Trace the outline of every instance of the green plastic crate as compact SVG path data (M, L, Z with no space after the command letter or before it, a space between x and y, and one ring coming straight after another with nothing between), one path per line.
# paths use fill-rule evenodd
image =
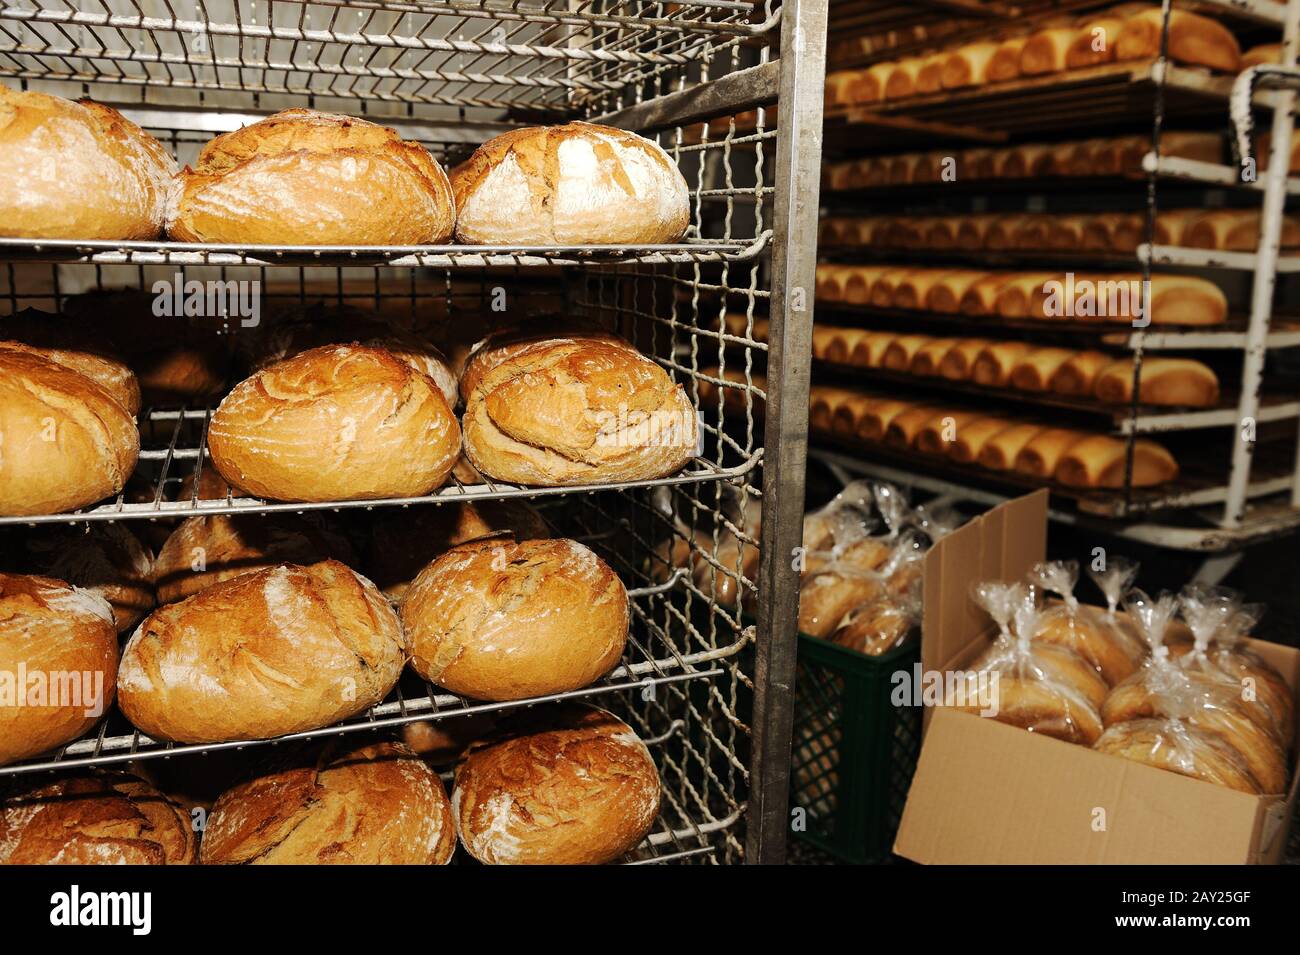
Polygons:
M795 690L791 777L791 809L803 808L803 831L796 825L791 834L848 863L876 863L888 860L921 745L922 708L893 706L890 700L892 675L899 670L910 672L919 659L919 640L915 636L905 645L879 657L866 656L809 635L800 635Z

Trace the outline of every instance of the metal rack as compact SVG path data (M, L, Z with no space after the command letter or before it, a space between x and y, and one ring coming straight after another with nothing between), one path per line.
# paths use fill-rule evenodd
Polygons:
M1152 62L1111 64L839 111L828 120L827 151L858 154L854 144L870 129L869 153L1072 139L1122 132L1147 133L1153 141L1138 176L1090 180L1007 180L853 190L828 197L828 209L840 216L856 203L907 205L929 214L953 214L949 203L998 202L992 208L1041 211L1061 192L1088 190L1088 211L1103 211L1097 195L1126 195L1140 200L1147 219L1147 238L1131 256L1029 252L891 252L893 261L976 262L1023 268L1060 267L1062 262L1127 268L1148 277L1153 266L1165 271L1188 270L1227 282L1235 313L1218 328L1082 326L982 319L979 333L958 317L832 306L844 323L954 334L990 334L1130 353L1139 365L1146 351L1218 352L1221 360L1239 363L1224 401L1216 409L1091 408L1115 435L1130 436L1156 431L1196 442L1181 460L1196 465L1193 487L1172 487L1163 496L1128 488L1104 506L1057 491L1055 517L1085 523L1103 515L1117 519L1096 525L1150 543L1187 550L1233 550L1300 526L1300 475L1295 460L1300 407L1292 394L1265 393L1264 355L1300 344L1294 324L1277 311L1291 289L1279 283L1298 267L1296 256L1279 253L1280 215L1287 197L1300 191L1300 181L1287 175L1294 90L1265 82L1246 97L1256 115L1273 117L1272 166L1256 180L1243 181L1241 167L1161 155L1160 134L1173 121L1223 129L1236 78L1178 65L1167 57L1167 29L1160 56ZM1188 193L1231 189L1236 207L1253 198L1263 210L1258 252L1225 252L1154 244L1155 216L1166 188ZM1295 63L1300 4L1216 2L1199 4L1165 0L1163 9L1196 9L1262 42L1282 40L1283 72ZM915 466L914 482L948 490L972 489L994 501L1015 491L937 463L861 454L866 470L898 480ZM815 452L841 468L855 453L826 445ZM1268 425L1269 443L1260 435L1239 437L1244 424ZM920 389L953 390L945 383L917 380L904 383ZM1034 397L1012 394L1002 399L1043 404Z
M385 122L450 166L493 135L526 123L586 119L653 135L682 169L690 188L691 227L682 243L650 247L527 248L448 246L340 249L203 246L176 243L0 240L0 315L30 307L57 312L104 292L139 289L171 277L260 281L267 307L322 302L360 306L433 337L493 323L488 301L496 287L511 290L507 321L553 310L595 321L628 337L682 385L699 408L703 450L680 474L651 481L564 488L459 483L416 499L295 503L177 495L186 476L198 485L212 403L150 409L141 416L142 450L135 481L123 494L77 513L0 519L5 535L36 534L39 525L126 521L131 528L198 515L318 511L365 531L370 514L496 498L532 498L559 534L585 540L613 566L630 590L633 627L624 661L599 683L561 697L588 697L614 710L650 742L663 785L663 812L652 833L626 862L779 862L784 856L797 582L785 555L800 544L811 316L816 225L826 0L689 0L413 0L374 2L268 0L17 0L0 8L0 83L107 102L157 136L186 164L210 137L295 105L331 110ZM115 715L53 756L0 768L0 777L141 760L190 759L218 749L257 749L281 740L192 746L149 741ZM407 677L389 698L363 715L298 737L353 734L540 703L487 704L455 696ZM719 300L772 325L767 339L718 332ZM743 372L726 386L747 413L736 421L711 394L708 368ZM764 362L780 384L766 389L748 372ZM749 502L761 503L761 528L740 520ZM756 547L762 553L757 576L743 568ZM744 597L739 603L718 598L724 584Z

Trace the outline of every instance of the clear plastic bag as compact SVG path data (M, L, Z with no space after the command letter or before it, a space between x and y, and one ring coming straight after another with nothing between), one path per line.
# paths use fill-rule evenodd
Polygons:
M847 613L831 637L832 642L865 655L879 656L905 645L915 639L916 629L920 619L920 605L918 597L909 595L885 596L854 608Z
M1073 650L1094 666L1108 686L1114 686L1132 674L1138 667L1144 655L1143 647L1133 636L1112 625L1098 608L1081 605L1073 594L1080 573L1077 561L1053 561L1036 564L1029 573L1029 579L1033 585L1058 596L1060 601L1047 607L1040 616L1039 628L1034 637L1035 641L1066 647Z
M1092 747L1097 751L1121 757L1244 792L1258 794L1260 789L1246 767L1239 753L1214 734L1176 720L1147 718L1124 722L1108 727Z
M1022 584L984 583L974 586L971 597L988 612L1000 630L991 647L946 695L944 704L1069 742L1091 745L1103 732L1099 709L1108 689L1094 668L1072 650L1051 644L1036 644L1031 640L1039 625L1039 613L1034 592Z

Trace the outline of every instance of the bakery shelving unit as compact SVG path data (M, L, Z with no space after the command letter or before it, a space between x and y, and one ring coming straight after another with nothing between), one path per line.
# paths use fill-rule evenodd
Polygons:
M975 211L1102 211L1111 200L1117 209L1146 212L1147 237L1132 256L1063 255L1037 251L873 254L876 260L961 267L1064 268L1063 262L1148 276L1152 268L1208 276L1227 289L1235 313L1220 327L1067 325L980 319L979 329L956 317L819 304L819 315L834 324L961 335L981 334L1129 353L1140 363L1144 354L1169 351L1208 357L1227 371L1223 401L1211 409L1150 408L1135 404L1112 408L1018 392L979 393L927 378L904 379L852 368L860 383L1039 408L1050 420L1071 416L1122 437L1159 432L1183 464L1181 480L1159 489L1122 488L1110 493L1073 492L1054 486L1053 517L1162 547L1215 554L1202 567L1206 579L1224 575L1245 545L1292 532L1300 523L1300 478L1295 457L1300 409L1293 383L1264 376L1265 359L1297 346L1293 283L1300 257L1279 253L1280 215L1300 181L1287 175L1295 86L1271 80L1238 95L1250 106L1238 112L1273 125L1272 166L1253 181L1243 181L1241 165L1190 160L1161 153L1161 132L1170 127L1229 131L1229 102L1239 78L1177 64L1167 56L1169 11L1190 10L1218 18L1249 45L1281 41L1283 71L1295 67L1300 3L1164 0L1166 28L1159 57L1149 62L1116 63L857 107L828 108L825 147L831 157L1079 139L1130 132L1153 136L1139 176L902 185L823 194L826 213L953 214ZM995 503L1024 489L1016 480L946 465L926 456L815 439L813 455L841 475L869 473L938 493ZM1154 244L1154 221L1164 196L1178 204L1262 209L1260 241L1255 252L1217 251ZM967 21L970 38L994 34L1017 11L992 4L981 22ZM891 48L829 66L861 66L901 55ZM1070 3L1036 11L1098 11L1106 3ZM816 375L842 384L846 370L822 366ZM843 250L824 248L825 261L845 260ZM881 2L852 4L884 11L897 5ZM1247 423L1258 428L1252 439L1241 437ZM947 35L927 48L950 45ZM931 24L945 15L931 9ZM871 262L872 252L851 253Z
M424 498L306 505L176 494L186 476L198 485L213 402L148 408L140 416L143 450L135 479L123 494L80 512L0 519L0 534L23 535L36 525L171 522L192 515L324 512L364 523L382 514L467 500L530 498L558 533L586 541L617 569L630 591L633 629L623 664L593 686L563 696L591 698L629 720L652 748L663 782L663 816L628 862L778 862L784 855L797 581L785 555L800 544L811 314L802 291L813 286L826 1L474 0L355 2L268 0L15 0L0 7L0 82L111 104L164 141L185 164L209 138L293 105L340 112L388 124L451 166L499 132L531 123L587 119L655 136L681 168L691 188L692 226L681 243L648 247L529 248L448 246L397 248L233 247L124 242L0 240L0 314L32 307L56 313L83 294L148 288L160 278L261 282L265 308L321 302L364 306L405 327L437 335L493 319L488 299L501 286L510 291L506 322L559 310L616 328L659 361L696 401L704 434L701 454L681 473L658 480L560 489L454 482ZM192 759L217 750L257 750L282 741L184 745L152 741L111 713L92 734L46 757L0 769L4 776L121 763ZM300 736L349 734L530 705L540 700L491 705L455 696L406 676L391 697L365 715ZM770 373L766 392L750 378L722 383L750 414L739 424L724 417L720 399L705 402L709 367L751 368L761 352ZM768 341L716 332L719 295L772 322ZM752 617L717 596L724 582L744 595ZM761 530L739 519L746 503L761 501ZM762 554L757 574L742 569L755 548ZM688 543L690 558L666 545Z

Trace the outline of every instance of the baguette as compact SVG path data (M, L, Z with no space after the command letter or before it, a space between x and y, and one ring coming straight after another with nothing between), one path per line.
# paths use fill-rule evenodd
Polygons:
M966 381L972 376L974 363L982 351L993 343L989 340L981 338L967 338L954 341L944 354L937 371L939 376L952 381Z
M981 411L949 411L939 413L925 423L916 434L913 445L918 452L935 455L948 455L953 445L962 431L973 423L985 417Z
M1001 45L998 41L981 41L962 45L947 55L942 64L941 71L942 86L947 89L953 89L986 84L990 79L988 71L994 57Z
M926 309L943 314L956 314L960 309L963 296L973 285L988 275L985 271L963 270L942 273L937 281L930 289L924 303Z
M1125 441L1105 435L1091 435L1076 442L1057 458L1054 470L1055 479L1066 486L1085 488L1123 488L1127 454L1127 445ZM1131 487L1146 487L1166 483L1175 479L1179 472L1177 462L1164 447L1152 441L1139 439L1134 444Z
M977 384L989 387L1006 387L1017 364L1033 351L1033 346L1028 343L1020 341L997 341L988 343L977 355L971 364L969 379Z
M1035 348L1020 359L1012 369L1009 381L1012 387L1023 391L1047 392L1052 376L1076 354L1070 349L1054 348Z
M907 372L911 366L915 356L922 347L935 340L932 336L919 334L896 336L885 350L882 361L882 367L896 372Z
M810 430L828 434L832 432L832 420L835 410L859 392L843 388L817 385L810 388L810 415L809 424Z
M882 398L864 410L859 420L856 436L863 441L879 441L883 439L892 421L899 415L913 408L915 403L889 398Z
M1029 423L1015 423L986 438L977 453L976 461L983 467L993 470L1010 470L1015 462L1019 453L1032 438L1045 429L1040 425Z
M947 353L954 347L955 341L951 338L935 338L924 344L914 355L909 369L910 373L917 376L930 377L938 376L942 362Z
M961 296L959 308L960 313L965 315L986 316L994 314L997 298L1002 288L1014 277L1016 273L995 272L986 274L971 284Z
M982 416L969 421L957 431L955 439L947 447L947 456L958 463L974 463L979 457L985 444L996 435L1013 426L1014 422L1008 419L996 416Z
M895 336L892 332L870 332L854 344L848 363L858 367L869 368L876 368L881 367L885 353Z
M1055 27L1037 31L1029 37L1022 48L1019 65L1021 74L1027 76L1042 75L1067 70L1067 54L1078 33L1073 27Z
M1254 252L1257 248L1260 234L1260 212L1253 210L1218 210L1201 215L1189 223L1178 239L1172 240L1167 244L1183 245L1191 247L1232 251ZM1282 221L1280 244L1282 249L1293 249L1300 245L1300 222L1294 215L1284 215Z
M1167 51L1169 58L1178 63L1207 67L1229 73L1237 73L1241 68L1241 51L1235 36L1217 21L1187 11L1173 10L1169 16L1168 41ZM1128 18L1123 25L1116 44L1116 60L1123 61L1154 58L1160 55L1164 20L1161 8L1153 8Z
M1048 428L1038 432L1021 448L1014 461L1013 468L1017 473L1027 476L1047 480L1051 479L1056 472L1058 464L1069 449L1087 438L1086 434L1073 429L1061 428Z
M910 448L922 427L934 417L954 413L936 406L924 404L912 406L893 416L885 430L882 441L887 445L899 448Z
M1112 356L1102 352L1090 350L1074 351L1070 358L1055 371L1048 383L1049 388L1053 393L1082 397L1093 394L1098 375L1113 362Z
M832 434L847 438L856 436L860 422L869 411L874 403L880 399L869 394L856 393L850 396L835 408L832 414L830 430Z
M1001 317L1012 319L1024 319L1029 318L1040 320L1045 317L1042 302L1045 295L1043 290L1046 283L1062 280L1060 274L1041 272L1013 273L999 290L994 308L995 313ZM1040 306L1035 310L1034 305Z
M1164 406L1209 407L1217 405L1220 397L1219 381L1213 370L1199 361L1191 359L1158 357L1145 357L1142 363L1139 396L1139 403ZM1126 359L1109 365L1098 375L1095 384L1095 394L1100 401L1110 404L1127 404L1133 400L1134 359Z

